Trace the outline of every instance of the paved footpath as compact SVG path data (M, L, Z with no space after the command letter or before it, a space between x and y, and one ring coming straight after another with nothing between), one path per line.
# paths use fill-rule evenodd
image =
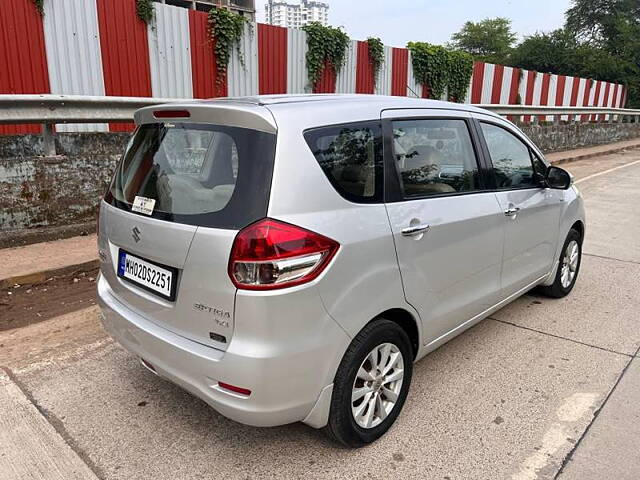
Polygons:
M38 283L55 274L59 274L70 270L86 268L97 265L97 241L96 234L65 239L0 250L0 288L7 287L15 284Z
M545 155L546 159L555 164L559 164L571 162L578 160L583 160L588 158L599 157L613 153L618 153L624 150L640 147L640 139L633 139L584 148L551 153Z
M588 223L582 271L573 293L565 299L552 300L529 293L415 364L411 393L396 426L376 444L354 451L336 447L319 432L300 424L262 429L239 425L222 417L199 400L141 368L136 359L109 340L100 327L94 307L19 329L0 333L0 362L11 374L2 378L0 402L8 396L29 408L29 401L55 431L46 433L60 451L74 451L73 466L80 458L91 471L82 478L125 479L198 478L413 479L640 479L640 358L640 241L640 151L630 151L565 165L575 174L587 206ZM12 463L32 446L23 435L1 442L8 454L0 455L0 479L23 479ZM11 408L0 408L0 425L11 420ZM33 478L57 478L46 473Z

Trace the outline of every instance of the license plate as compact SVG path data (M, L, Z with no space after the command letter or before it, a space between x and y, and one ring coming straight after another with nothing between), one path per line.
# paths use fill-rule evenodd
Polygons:
M121 249L119 253L118 270L117 275L143 289L151 292L171 301L175 299L177 271L175 268L160 265L154 262L133 255Z

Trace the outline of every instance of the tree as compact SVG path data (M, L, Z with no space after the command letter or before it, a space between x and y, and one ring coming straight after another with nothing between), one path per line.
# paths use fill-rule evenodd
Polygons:
M495 18L488 18L478 22L474 22L470 21L466 22L460 31L452 35L452 39L451 46L456 49L468 52L478 60L493 63L504 64L508 62L512 47L516 40L516 36L512 30L511 20L504 18L499 17Z
M608 80L624 83L629 87L629 96L631 105L640 106L640 2L636 0L573 0L572 7L566 12L566 28L574 34L578 40L584 44L600 50L605 55L600 55L595 62L587 59L589 70L597 71L606 76Z
M637 44L640 31L640 3L636 0L573 0L572 6L566 13L566 25L579 39L605 48L612 53L623 53L626 45L630 41Z
M548 33L537 33L524 39L513 51L511 57L511 65L521 68L555 74L587 77L614 82L624 83L625 75L624 63L602 49L587 42L581 42L567 29L558 29Z
M525 38L512 52L510 60L512 65L529 70L533 70L557 74L575 73L577 66L576 52L578 44L574 36L566 30L559 29L548 33L537 33Z

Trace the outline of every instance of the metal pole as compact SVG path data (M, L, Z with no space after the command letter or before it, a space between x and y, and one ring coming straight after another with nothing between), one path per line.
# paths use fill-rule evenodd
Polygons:
M56 156L55 135L54 136L53 124L49 123L43 123L42 126L43 148L44 154L46 156Z

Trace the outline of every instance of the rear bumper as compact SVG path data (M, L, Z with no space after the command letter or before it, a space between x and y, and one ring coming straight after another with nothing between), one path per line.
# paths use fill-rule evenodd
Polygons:
M101 275L98 281L98 301L102 311L102 322L108 333L124 348L152 365L158 375L178 385L203 400L224 416L241 423L254 426L275 426L313 418L309 423L316 427L323 426L317 420L328 413L317 411L326 409L326 399L320 393L331 384L336 366L351 339L325 314L325 319L316 319L321 332L310 332L301 350L292 349L291 339L282 338L282 344L258 344L250 335L245 341L237 328L226 352L189 340L155 324L125 306L113 295L106 279ZM250 389L252 393L247 397L221 389L218 381Z

